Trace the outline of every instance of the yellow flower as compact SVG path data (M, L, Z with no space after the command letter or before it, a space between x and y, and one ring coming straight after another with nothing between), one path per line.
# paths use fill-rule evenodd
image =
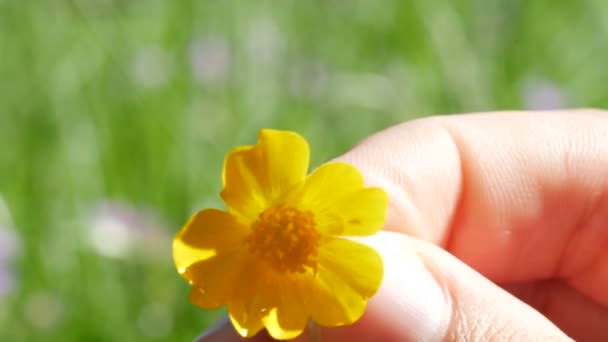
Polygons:
M342 237L371 235L378 231L385 221L388 199L386 193L379 188L365 188L363 178L356 168L345 163L335 162L325 164L307 176L309 164L309 146L299 134L285 131L261 130L257 145L236 148L227 155L224 165L222 198L228 210L205 209L192 216L175 238L173 244L173 258L178 271L192 286L190 299L193 304L208 309L225 306L236 330L244 337L253 336L265 327L275 339L292 339L302 333L311 319L321 326L336 326L352 324L361 317L365 309L367 299L373 296L379 287L383 276L383 264L380 255L372 248Z

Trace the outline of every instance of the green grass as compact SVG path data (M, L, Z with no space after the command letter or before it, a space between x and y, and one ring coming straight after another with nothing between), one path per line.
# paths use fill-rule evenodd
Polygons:
M224 154L234 146L253 143L260 128L268 127L297 130L311 141L314 166L339 154L370 133L414 117L437 114L527 107L525 92L538 97L527 85L532 79L556 85L564 106L608 107L608 5L602 0L560 1L547 0L407 1L228 1L106 0L36 1L0 0L0 192L22 241L21 254L12 267L19 275L19 285L10 296L0 299L0 341L190 341L222 313L201 311L187 302L187 286L175 272L170 255L170 238L194 211L206 205L219 205L220 175ZM125 258L107 258L89 247L87 214L99 201L113 201L152 211L162 232L152 253L135 253ZM192 51L203 54L203 73L192 66ZM135 240L148 239L146 232Z

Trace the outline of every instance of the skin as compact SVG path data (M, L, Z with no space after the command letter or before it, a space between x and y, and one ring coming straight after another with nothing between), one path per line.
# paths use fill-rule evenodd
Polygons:
M546 112L503 112L431 117L407 122L371 136L337 159L354 164L362 171L368 184L384 187L391 199L385 230L373 237L359 240L374 246L382 254L385 262L385 278L377 295L370 300L365 315L352 326L318 329L321 341L517 341L521 340L588 341L608 341L608 166L608 112L595 110L569 110ZM199 341L241 341L227 321L223 320L201 337ZM262 332L251 341L270 341ZM308 331L297 340L312 341Z

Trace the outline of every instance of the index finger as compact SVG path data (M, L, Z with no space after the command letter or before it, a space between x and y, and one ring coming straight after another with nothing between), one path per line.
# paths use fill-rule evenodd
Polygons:
M608 306L608 293L603 290L608 283L608 170L608 113L589 109L551 112L509 112L433 117L413 121L387 129L365 140L339 159L355 165L366 175L368 182L386 188L391 198L391 208L386 229L403 232L438 244L492 280L498 282L513 282L558 277L566 279L581 291Z

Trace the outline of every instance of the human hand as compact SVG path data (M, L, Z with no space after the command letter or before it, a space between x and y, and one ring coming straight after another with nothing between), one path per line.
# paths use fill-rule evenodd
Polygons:
M365 315L355 325L336 328L320 328L321 341L498 341L507 340L608 341L608 177L608 112L587 110L548 112L512 112L433 117L407 122L374 135L337 159L355 165L366 177L368 185L382 186L391 198L385 231L362 241L373 246L382 254L385 265L385 276L378 294L370 300ZM228 321L223 321L201 337L199 341L242 341ZM250 341L270 341L269 337L261 332ZM306 333L297 340L311 340Z

